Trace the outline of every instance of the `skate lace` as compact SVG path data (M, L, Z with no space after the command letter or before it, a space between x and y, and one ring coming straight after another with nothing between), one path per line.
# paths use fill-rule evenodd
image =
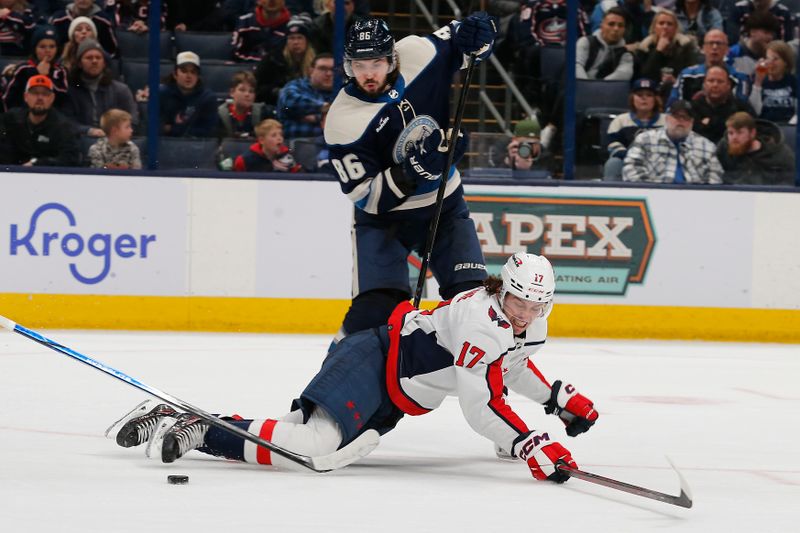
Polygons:
M188 425L176 432L175 438L177 442L179 450L179 456L182 456L191 450L193 450L203 445L206 432L208 428L208 425L200 422L196 422Z
M136 428L138 439L140 443L149 440L150 436L162 416L152 416L140 421Z

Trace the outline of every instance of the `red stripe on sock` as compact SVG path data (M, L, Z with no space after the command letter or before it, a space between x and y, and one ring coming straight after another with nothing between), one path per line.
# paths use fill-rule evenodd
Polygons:
M259 433L259 437L267 441L271 441L273 433L277 420L267 419L262 425ZM271 451L258 445L256 453L256 459L259 464L270 465L272 464L271 457Z

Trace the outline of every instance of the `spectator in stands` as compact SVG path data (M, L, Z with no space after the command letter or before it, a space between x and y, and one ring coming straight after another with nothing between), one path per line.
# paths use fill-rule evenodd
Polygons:
M794 38L794 29L796 25L795 19L788 7L779 2L779 0L741 0L734 5L733 13L732 28L738 28L739 33L746 33L746 19L755 13L770 13L778 20L778 28L777 39L787 41ZM731 37L738 38L738 35L731 35Z
M287 25L291 16L290 12L285 6L284 0L256 0L253 11L240 17L237 22L233 35L234 51L234 56L241 61L258 61L269 50L273 48L281 48L284 44L287 31Z
M312 35L313 47L319 53L332 53L335 28L335 0L324 0L323 4L324 8L323 13L313 20ZM344 0L345 22L345 35L352 24L362 17L354 14L354 0Z
M611 7L619 7L625 14L626 21L625 30L623 37L627 43L638 43L647 36L654 14L652 7L652 1L638 0L600 0L594 7L590 18L591 26L591 31L594 32L600 29L605 14Z
M520 120L516 125L511 139L503 147L503 156L498 166L502 168L510 168L512 172L517 171L523 172L535 170L544 170L550 172L554 170L554 162L551 153L542 147L540 137L541 130L539 122L536 118Z
M576 79L628 80L632 78L633 72L633 55L627 50L623 36L625 31L626 23L625 13L618 7L613 7L605 12L600 29L590 36L581 37L578 41L576 47Z
M88 17L95 23L97 39L106 51L114 57L117 53L117 43L115 33L115 24L113 18L92 0L74 0L74 2L67 4L66 8L57 12L50 17L50 22L56 29L58 36L58 42L62 44L68 42L68 30L70 25L75 18L81 16Z
M730 49L727 59L736 70L752 78L755 71L756 64L759 60L764 58L768 44L775 39L779 26L778 21L768 12L756 12L747 18L745 25L745 31L741 36L740 41Z
M710 30L705 35L703 45L704 62L684 69L680 74L670 94L668 105L673 101L678 99L689 100L701 89L707 69L712 66L727 66L730 75L736 97L741 100L747 100L749 93L749 78L745 75L736 71L726 63L726 57L729 50L727 36L720 30Z
M333 78L334 60L331 54L320 54L315 57L308 77L291 81L281 90L278 102L278 118L284 125L287 139L292 139L300 137L312 137L320 135L322 131L321 123L323 114L327 113L334 96L332 89L333 85Z
M615 181L622 179L622 169L628 148L638 134L642 131L654 128L661 128L665 126L665 120L661 112L663 108L661 99L657 92L657 85L655 81L646 78L637 80L634 83L628 99L630 112L618 115L610 122L608 129L608 147L609 157L604 166L604 174L603 179Z
M797 82L795 77L791 72L795 62L795 57L791 47L782 41L772 41L767 47L766 58L760 62L760 67L756 69L755 77L749 101L758 117L774 122L783 123L789 122L796 112L797 102Z
M36 29L31 40L32 52L29 60L16 66L13 71L3 94L3 102L6 110L24 105L24 95L28 80L35 75L46 75L51 81L58 105L65 99L67 92L67 72L57 60L58 52L57 36L53 26L41 26Z
M680 32L677 18L675 14L668 10L661 10L654 16L650 29L650 33L636 48L636 62L639 66L639 72L641 77L659 82L659 93L663 99L667 97L676 80L675 75L696 62L698 51L694 39Z
M255 6L255 0L224 0L221 7L223 20L223 28L227 31L233 31L235 28L240 17L244 16L252 12Z
M25 0L0 0L0 56L27 56L29 40L34 30L35 24L34 14Z
M167 135L177 137L212 137L216 134L217 118L217 105L216 98L213 92L205 88L200 77L200 58L194 52L186 51L177 55L175 69L172 75L160 88L160 109L162 132Z
M725 124L728 117L737 112L744 111L753 114L751 106L746 102L738 99L733 95L731 82L727 69L723 66L712 66L707 70L703 85L703 90L695 94L692 100L694 122L693 131L707 138L716 144L721 140L725 132Z
M76 56L78 47L82 41L88 38L97 40L97 30L95 24L90 18L81 16L73 19L69 26L68 33L68 40L64 46L61 58L61 63L68 72L77 64L77 60Z
M792 150L782 142L774 142L758 136L755 118L746 112L737 112L729 117L726 123L727 131L717 148L717 156L725 171L723 178L725 183L761 185L794 185L795 173L795 157Z
M52 107L55 100L54 83L45 75L36 74L27 80L24 92L25 107L17 107L0 116L0 163L27 166L77 166L79 162L79 148L76 135L67 119Z
M88 153L91 167L96 168L119 169L141 169L142 167L139 148L131 140L133 131L131 115L125 111L117 109L110 109L102 115L100 123L105 136L101 138L91 146Z
M167 0L168 9L167 16L167 29L173 30L177 32L187 31L202 32L217 32L223 30L223 10L218 0ZM228 29L232 30L233 26Z
M680 27L681 32L687 36L694 37L697 43L703 43L706 33L712 29L723 30L723 19L719 10L712 6L710 0L677 0L675 3L675 11Z
M668 109L664 128L651 129L640 133L630 146L624 162L622 175L624 181L671 183L701 183L718 184L722 182L721 178L723 170L715 154L716 146L707 139L692 131L693 119L691 103L683 100L675 100Z
M283 130L279 121L272 119L266 119L256 127L257 142L250 146L249 150L243 154L236 157L233 167L235 171L282 172L300 172L303 168L296 163L290 150L284 143Z
M255 76L257 81L256 90L256 100L272 105L277 105L279 93L285 84L292 80L304 77L309 71L316 52L309 42L310 28L305 18L293 17L287 25L287 34L286 43L282 49L271 49L265 53L255 70Z
M324 11L324 6L321 12L318 11L315 6L319 5L319 0L287 0L286 3L287 7L293 15L304 13L311 14L322 14ZM369 16L370 14L370 9L369 0L354 0L354 13L362 17ZM515 1L515 10L518 9L519 2Z
M149 0L112 0L106 3L106 13L113 20L116 27L131 32L140 34L148 32L149 14ZM161 28L165 28L168 15L168 6L169 2L161 2Z
M246 71L237 72L232 78L230 89L230 100L221 104L217 109L219 120L219 137L250 138L255 137L255 127L270 115L275 112L263 103L254 103L255 95L256 80L252 72Z
M113 74L108 65L105 52L95 39L86 39L81 42L76 55L77 63L69 75L69 86L66 101L62 109L65 114L77 124L77 131L83 134L99 138L105 134L101 126L101 116L110 109L122 109L131 115L135 127L138 123L138 110L132 94L127 85L113 78Z

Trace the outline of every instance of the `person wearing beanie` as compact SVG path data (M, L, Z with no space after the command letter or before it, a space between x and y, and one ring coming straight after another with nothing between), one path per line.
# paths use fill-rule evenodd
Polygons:
M72 69L76 62L77 49L81 42L88 38L97 40L97 28L93 21L87 17L80 16L73 19L69 26L68 35L68 40L64 47L61 57L62 65L66 68L68 72Z
M79 162L79 149L76 135L68 120L52 106L56 98L55 85L47 75L35 74L28 79L23 89L24 107L16 107L4 114L0 115L0 164L6 164L28 166L77 166Z
M0 5L0 56L25 56L27 52L27 43L35 27L35 16L24 0L1 0Z
M256 93L256 101L262 102L272 105L276 105L281 88L290 81L304 77L309 70L316 56L316 52L310 42L310 20L303 16L293 16L287 25L287 35L285 45L281 48L271 49L264 54L255 70L255 74L257 82Z
M56 12L50 17L49 22L55 27L60 43L65 43L70 39L69 32L73 20L79 17L89 18L94 24L96 38L107 52L113 57L117 55L117 40L114 32L115 28L113 13L106 10L113 11L114 1L104 10L92 0L74 0L63 9Z
M66 101L62 109L67 117L75 123L78 131L82 134L100 138L104 134L100 126L101 116L110 109L118 109L128 112L132 117L132 124L135 128L138 123L138 111L132 94L127 85L114 79L108 64L108 57L101 45L96 40L88 38L82 41L77 49L76 62L69 74L69 87Z
M38 26L32 35L31 44L32 53L28 61L20 64L15 68L3 93L2 98L5 110L24 106L24 94L26 85L29 79L36 75L46 75L51 79L57 106L61 104L66 96L68 82L67 73L58 60L58 47L57 34L53 26Z
M195 53L190 51L185 51L177 54L175 70L169 80L160 86L160 115L163 134L176 137L215 137L217 122L217 102L215 94L203 85L201 75L201 64L199 56Z

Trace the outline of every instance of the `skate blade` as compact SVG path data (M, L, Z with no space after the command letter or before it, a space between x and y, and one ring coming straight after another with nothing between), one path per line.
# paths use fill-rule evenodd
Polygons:
M145 455L149 458L161 461L162 457L162 451L164 438L167 433L177 422L177 418L171 417L162 417L153 433L148 441L145 451Z
M105 438L114 439L118 433L127 422L132 419L143 415L150 411L155 405L155 400L151 399L146 399L135 407L121 418L112 424L105 432Z

